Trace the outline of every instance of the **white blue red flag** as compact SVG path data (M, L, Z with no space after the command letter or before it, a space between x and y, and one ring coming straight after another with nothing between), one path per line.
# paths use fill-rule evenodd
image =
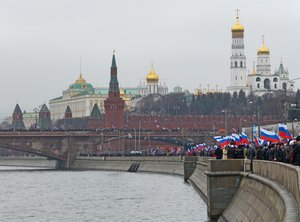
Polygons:
M231 135L234 140L236 145L240 145L241 143L240 136L237 134L232 133L234 134Z
M223 147L229 144L228 140L225 138L220 137L222 136L216 136L218 137L214 137L215 141L217 142L219 146Z
M240 135L240 139L242 144L246 144L249 145L250 143L250 142L247 135L245 133L241 133Z
M277 134L273 131L269 131L265 129L261 128L261 139L271 142L276 143L281 142Z
M267 141L264 140L257 137L255 136L257 135L254 135L255 143L256 147L257 146L267 145Z
M290 139L288 140L292 139L292 136L289 132L286 125L284 124L280 124L279 122L278 126L279 130L279 136L284 139Z

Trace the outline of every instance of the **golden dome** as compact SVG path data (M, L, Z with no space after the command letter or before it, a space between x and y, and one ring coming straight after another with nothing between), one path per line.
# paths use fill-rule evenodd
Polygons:
M124 97L123 96L125 95L125 91L121 88L120 89L120 96Z
M239 23L239 11L237 8L236 13L236 25L235 23L232 27L232 32L237 32L241 31L242 32L244 31L244 27Z
M240 31L244 31L244 26L243 26L239 23L238 16L237 18L236 25L235 23L232 27L232 32Z
M153 67L153 63L151 66L150 72L146 77L147 82L157 82L159 81L159 77L155 72Z
M83 78L81 73L80 72L80 76L76 81L77 84L86 84L86 80L84 79Z
M270 51L265 45L264 40L264 36L263 39L262 46L259 48L257 53L260 54L269 54L270 52Z

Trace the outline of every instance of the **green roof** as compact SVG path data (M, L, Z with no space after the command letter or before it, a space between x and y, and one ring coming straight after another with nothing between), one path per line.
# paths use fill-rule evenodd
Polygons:
M99 118L101 115L98 105L95 103L92 110L91 115L91 117L95 118Z
M39 112L50 112L50 111L46 105L47 104L43 104Z
M70 85L68 90L73 91L80 91L84 90L86 91L90 91L94 90L94 87L89 83L82 84L80 83L74 83Z
M117 68L115 59L115 55L113 53L112 64L111 68Z
M66 109L65 113L71 113L71 110L69 104Z
M278 70L278 74L282 74L286 72L284 68L282 63L281 63Z
M22 112L19 105L17 104L16 104L13 114L22 114Z

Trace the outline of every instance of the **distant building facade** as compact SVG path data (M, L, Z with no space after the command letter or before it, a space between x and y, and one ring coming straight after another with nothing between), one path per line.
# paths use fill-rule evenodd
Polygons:
M73 118L86 117L90 117L92 109L96 103L100 111L103 115L105 112L105 108L104 101L108 98L109 94L109 87L97 87L95 88L83 78L82 74L80 74L79 78L65 90L63 91L62 96L52 99L49 102L51 113L51 117L52 121L56 121L60 119L64 118L65 112L68 106L69 106L72 111ZM160 84L158 75L156 74L152 65L149 73L146 77L147 84L140 83L137 87L120 87L119 90L120 96L125 102L125 110L130 111L133 107L135 103L134 100L143 96L146 96L150 94L157 93L165 96L168 92L168 88L165 84L163 85Z

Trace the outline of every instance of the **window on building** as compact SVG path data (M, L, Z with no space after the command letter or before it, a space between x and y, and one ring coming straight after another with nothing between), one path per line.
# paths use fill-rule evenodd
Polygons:
M256 80L256 82L260 82L261 81L260 77L257 77Z
M260 88L260 84L258 82L257 84L257 88Z
M240 67L243 67L243 62L241 60L240 65Z
M274 88L277 89L277 84L274 84Z
M241 75L241 79L242 81L242 77Z
M264 80L264 88L268 90L272 89L271 88L270 86L271 86L270 84L270 80L268 78Z
M287 90L287 83L284 82L282 85L282 89L285 90Z
M275 78L274 77L273 82L278 82L278 80L279 79Z
M237 76L235 78L237 81Z
M235 62L235 67L237 67L237 62Z

